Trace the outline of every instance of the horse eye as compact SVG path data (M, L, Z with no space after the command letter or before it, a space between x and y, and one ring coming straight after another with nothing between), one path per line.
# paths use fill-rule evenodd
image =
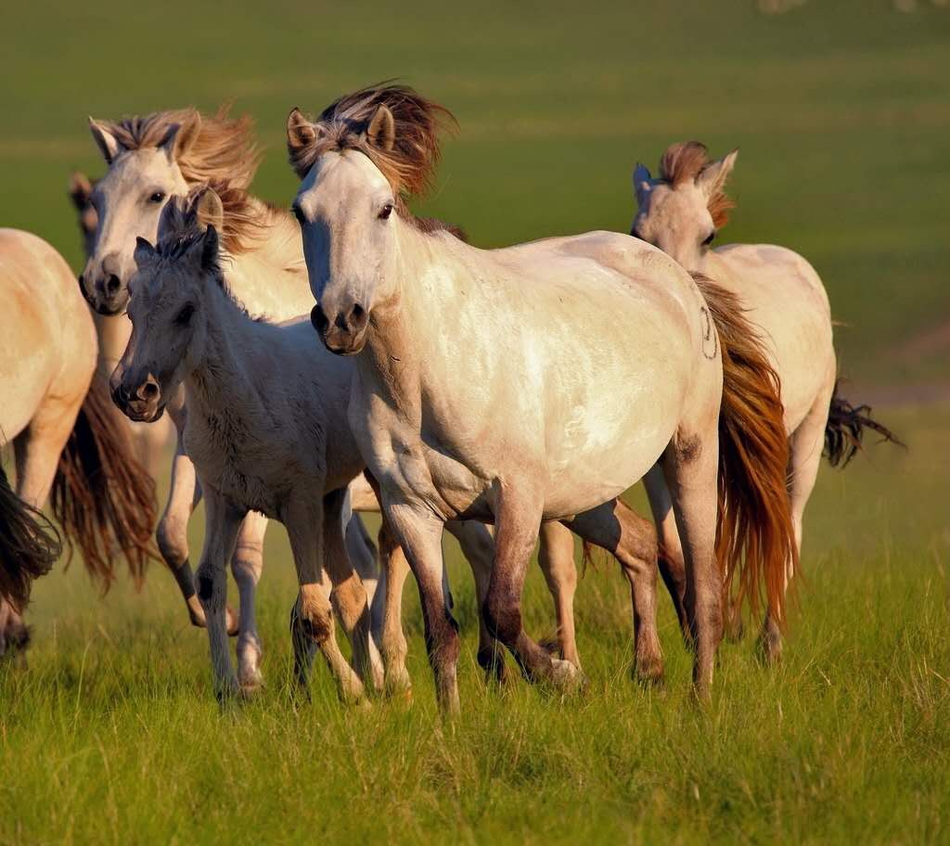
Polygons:
M149 203L158 204L164 201L166 195L162 192L155 192L150 195L149 199Z
M189 304L183 307L175 319L175 323L182 326L187 326L195 310L193 305Z
M702 243L703 245L707 245L711 244L714 239L716 235L715 230L707 236Z
M379 219L385 220L389 218L392 212L394 207L392 203L386 203L381 210L378 215Z

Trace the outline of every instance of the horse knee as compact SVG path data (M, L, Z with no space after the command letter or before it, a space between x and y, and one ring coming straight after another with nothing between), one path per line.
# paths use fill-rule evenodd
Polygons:
M333 635L333 624L332 609L328 600L321 594L308 587L301 587L299 623L306 635L316 644L321 644Z
M368 602L366 590L359 578L354 576L333 588L333 601L345 630L352 631L368 611Z
M237 582L256 584L261 576L263 564L263 543L257 540L247 541L242 540L238 544L233 555L231 564L234 577Z
M175 517L166 515L159 521L156 531L156 539L161 555L168 565L174 569L180 568L188 559L187 522Z
M208 612L224 607L225 603L227 585L225 572L202 563L196 572L197 594L202 607Z
M507 645L513 644L522 630L522 621L520 604L514 597L500 597L490 593L483 606L483 615L486 626L491 636Z

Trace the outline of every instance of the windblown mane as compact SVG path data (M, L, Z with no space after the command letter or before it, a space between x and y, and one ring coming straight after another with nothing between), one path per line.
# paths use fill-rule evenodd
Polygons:
M695 181L711 162L706 145L696 141L672 143L664 152L661 158L659 168L661 181L662 180L675 188L688 181ZM730 210L736 205L721 189L714 192L707 201L707 208L712 217L714 225L718 230L728 223Z
M159 238L155 246L155 252L159 259L170 263L179 260L198 242L204 238L205 230L198 217L198 202L207 187L203 186L190 191L186 197L171 197L163 210L159 230ZM212 269L212 274L221 287L225 288L224 277L220 264L220 254L215 259L215 265Z
M191 184L224 179L237 188L249 188L260 162L260 155L252 139L253 121L247 114L234 119L228 116L229 107L223 105L214 116L201 115L195 108L164 111L142 116L133 116L117 122L102 122L124 150L136 150L160 146L173 126L180 125L183 129L197 127L197 133L192 143L176 161L186 181Z
M289 149L291 165L301 180L318 159L327 152L354 149L366 154L387 179L398 199L399 211L405 218L409 215L404 203L410 198L423 196L430 189L441 154L438 135L443 128L454 128L457 124L451 112L435 102L425 99L408 86L381 83L339 98L324 109L314 124L315 138L306 146ZM385 105L393 115L395 126L395 142L391 150L385 150L367 141L366 131L379 105Z

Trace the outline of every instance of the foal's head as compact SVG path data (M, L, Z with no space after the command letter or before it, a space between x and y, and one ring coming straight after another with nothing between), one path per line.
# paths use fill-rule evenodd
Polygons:
M169 398L203 358L208 336L208 291L214 286L223 286L218 233L223 212L220 200L210 189L188 199L175 198L163 214L158 247L139 237L134 253L137 270L130 281L128 312L133 328L127 348L111 379L113 401L132 420L153 421L160 417Z
M633 175L633 184L639 210L632 225L631 234L660 248L689 270L698 269L702 255L719 230L728 220L728 211L733 205L723 192L726 180L734 165L738 150L733 151L718 161L709 161L706 146L697 141L672 144L661 157L659 178L654 180L645 165L638 164Z
M300 224L312 292L317 302L310 319L328 349L339 354L356 354L362 350L373 309L392 298L396 289L397 234L400 226L412 226L421 231L432 230L410 214L405 200L425 192L439 157L437 134L440 121L452 119L447 111L403 86L378 86L342 98L327 108L316 122L309 121L295 108L288 119L287 136L291 163L302 182L292 207Z
M249 138L250 122L247 118L232 120L223 112L214 117L203 117L194 109L164 112L112 122L89 121L92 135L108 167L107 174L93 187L91 202L98 217L98 227L80 282L84 294L94 308L102 314L118 314L124 311L128 301L128 282L135 269L133 255L137 236L155 241L162 210L170 197L186 195L190 187L223 176L244 188L249 184L257 163L257 157Z

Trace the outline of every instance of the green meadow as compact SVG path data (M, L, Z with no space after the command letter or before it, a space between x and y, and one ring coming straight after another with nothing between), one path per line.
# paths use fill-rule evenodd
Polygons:
M843 473L824 467L806 516L803 569L782 666L766 670L754 657L751 639L723 644L712 702L698 707L690 697L690 661L665 596L659 621L668 677L662 689L644 689L630 679L631 629L627 588L612 560L598 560L584 572L577 599L578 640L590 687L565 700L517 681L503 691L484 685L475 660L477 626L472 581L453 541L445 545L463 640L460 719L445 725L436 712L415 589L405 591L413 701L376 701L365 711L339 705L327 672L315 672L311 703L292 697L287 621L296 586L284 531L270 530L259 601L266 687L256 701L221 712L212 696L206 636L190 626L172 579L155 564L141 593L123 579L101 599L77 562L37 583L29 617L35 636L28 670L0 664L0 844L270 841L531 843L572 842L950 842L950 302L947 198L950 194L950 9L922 2L912 13L897 12L888 0L809 0L782 14L764 14L753 0L695 2L410 4L328 3L130 4L41 0L5 7L0 35L0 224L36 231L80 268L80 241L65 189L70 170L104 171L84 121L192 104L207 111L226 101L254 115L265 156L254 190L286 206L296 189L283 146L284 120L292 105L315 113L341 92L396 76L454 110L460 129L447 143L436 191L416 208L462 225L473 242L486 247L599 228L627 230L635 210L629 176L637 159L653 168L667 143L696 138L718 155L741 148L730 190L738 205L720 240L781 243L808 256L828 285L849 397L881 400L875 414L904 438L909 449L871 445ZM525 600L526 626L536 636L554 633L553 612L539 571L532 569ZM200 511L192 523L193 561L202 542ZM638 487L629 502L646 509Z

